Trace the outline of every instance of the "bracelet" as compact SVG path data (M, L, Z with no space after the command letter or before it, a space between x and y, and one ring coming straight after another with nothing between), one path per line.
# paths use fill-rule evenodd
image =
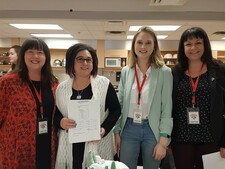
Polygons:
M169 138L169 135L165 133L160 133L160 136L164 137Z
M158 144L160 145L165 149L167 149L167 146L162 145L159 141Z

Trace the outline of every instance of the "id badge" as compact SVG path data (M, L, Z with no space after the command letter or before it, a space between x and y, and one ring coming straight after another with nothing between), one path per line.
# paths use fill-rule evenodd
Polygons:
M37 128L38 133L36 134L47 134L48 132L48 127L47 118L43 118L45 119L38 119L38 130Z
M191 108L187 108L187 114L188 120L188 124L200 124L199 107L198 109L198 107L195 107Z
M134 113L133 122L136 123L141 124L142 122L142 110L138 109L136 109L135 111L134 109Z

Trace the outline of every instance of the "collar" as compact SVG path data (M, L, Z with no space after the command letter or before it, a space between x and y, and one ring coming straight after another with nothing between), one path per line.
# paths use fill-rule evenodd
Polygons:
M136 68L137 72L139 75L142 74L144 75L141 71L138 65L139 64L136 64ZM149 66L149 67L145 73L148 79L151 69L151 66Z

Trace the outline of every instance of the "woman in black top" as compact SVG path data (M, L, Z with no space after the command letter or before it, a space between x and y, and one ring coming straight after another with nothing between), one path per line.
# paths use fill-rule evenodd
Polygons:
M68 102L71 100L94 99L99 100L100 104L100 123L101 121L100 131L101 139L94 143L94 150L96 150L102 158L108 160L112 160L115 153L113 141L113 134L111 130L114 126L120 116L121 110L119 102L115 91L112 85L106 77L101 76L97 75L98 63L97 56L95 50L91 47L85 44L76 44L69 48L66 54L66 73L71 77L59 85L56 92L56 102L58 109L55 118L55 124L59 129L59 143L56 164L56 169L79 169L87 167L86 159L87 157L87 152L89 152L90 142L72 143L74 144L68 143L68 135L66 130L76 127L76 119L72 119L68 118Z
M175 161L176 169L203 169L202 155L220 151L221 158L225 158L225 65L213 59L210 43L206 33L202 28L194 27L186 30L182 35L179 43L178 56L178 63L172 70L174 80L173 95L173 113L174 125L172 135L172 141L171 145Z

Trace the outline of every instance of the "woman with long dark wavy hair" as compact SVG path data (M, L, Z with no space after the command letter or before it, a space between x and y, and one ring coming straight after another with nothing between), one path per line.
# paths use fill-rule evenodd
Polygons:
M205 31L199 27L193 27L184 31L180 39L178 51L178 64L172 68L173 78L173 110L172 114L174 121L174 125L172 135L172 141L171 145L175 162L176 169L203 169L202 155L220 151L220 156L225 159L225 65L221 63L213 58L209 39Z
M0 78L0 168L3 169L5 168L10 169L16 168L31 169L53 169L55 163L56 143L57 139L52 123L52 119L54 115L55 105L55 100L54 93L58 83L58 81L52 73L50 62L50 55L49 48L43 40L35 38L27 39L22 45L19 58L16 69Z

